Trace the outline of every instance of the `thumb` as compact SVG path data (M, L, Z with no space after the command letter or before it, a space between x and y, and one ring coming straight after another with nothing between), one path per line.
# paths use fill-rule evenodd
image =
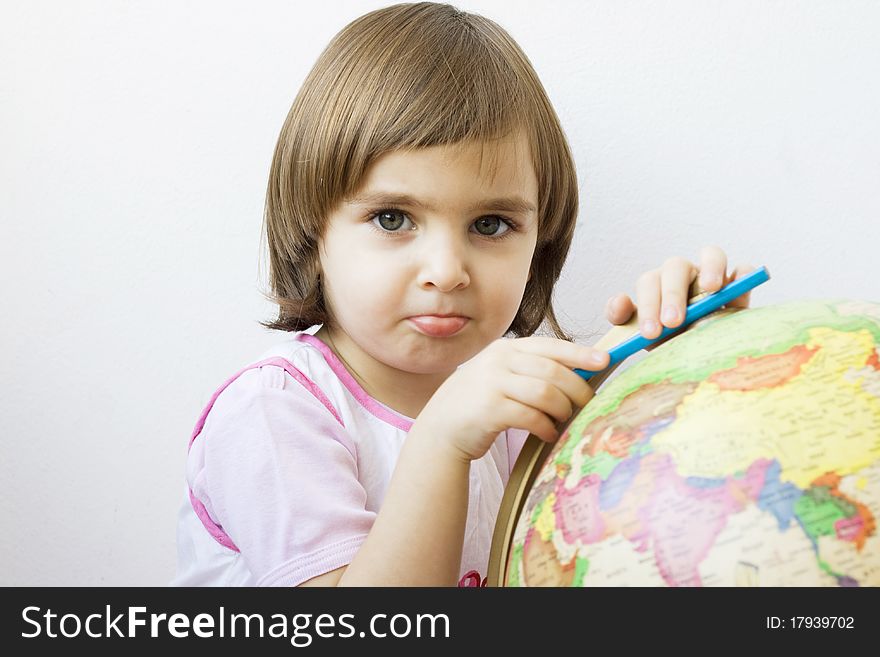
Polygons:
M624 294L620 294L610 298L606 305L606 317L610 323L617 325L625 324L629 321L637 309L635 304L629 296Z

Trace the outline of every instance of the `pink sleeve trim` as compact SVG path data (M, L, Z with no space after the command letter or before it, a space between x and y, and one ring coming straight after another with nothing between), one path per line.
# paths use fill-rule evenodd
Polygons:
M323 547L302 557L280 565L265 575L256 582L255 586L297 586L312 578L348 565L352 560L366 538L366 534L346 538L335 544Z
M235 552L240 552L240 551L229 536L211 519L203 503L195 497L191 489L189 489L189 496L194 512L210 535L221 545Z
M242 374L248 370L268 365L273 365L281 367L315 396L327 408L340 424L344 426L342 419L327 397L319 387L289 361L279 357L274 357L255 363L244 368L232 376L217 389L208 402L197 422L188 445L190 447L203 428L207 417L216 400L225 389Z
M379 403L367 393L353 377L326 344L318 338L310 334L302 333L297 336L302 341L308 343L319 350L328 364L336 375L360 404L372 414L378 418L398 428L407 432L411 429L414 420L395 413Z
M200 415L188 444L188 451L197 437L201 433L209 413L220 394L234 381L246 371L268 365L281 367L315 396L330 412L344 428L344 423L339 414L322 390L310 379L291 363L284 358L274 357L247 366L232 376L217 389ZM236 552L240 551L229 536L211 518L202 502L195 497L190 488L189 493L190 499L194 512L210 535L221 545ZM351 451L351 447L345 447Z

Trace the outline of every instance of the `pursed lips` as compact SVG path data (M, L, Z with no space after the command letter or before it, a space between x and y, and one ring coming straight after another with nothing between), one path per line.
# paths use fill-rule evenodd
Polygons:
M412 316L407 319L422 333L432 337L449 337L460 331L468 322L470 318L460 315L445 314L447 315L422 315Z

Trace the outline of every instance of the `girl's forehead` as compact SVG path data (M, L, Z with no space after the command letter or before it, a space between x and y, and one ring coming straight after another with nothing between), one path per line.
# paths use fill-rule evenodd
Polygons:
M530 144L524 132L518 131L493 139L476 139L443 145L439 148L444 148L449 158L462 157L468 158L475 157L492 159L496 158L518 160L526 159L530 161Z
M539 202L536 179L529 159L505 157L503 151L498 158L487 159L477 144L468 149L457 148L451 152L441 146L408 151L392 151L379 159L362 181L358 189L344 199L350 206L411 208L429 212L439 212L443 208L468 214L479 211L511 212L523 220L536 215Z
M453 171L479 179L483 184L492 183L522 185L535 175L529 144L524 135L518 134L491 140L476 140L418 148L392 150L382 154L373 161L363 176L362 182L368 184L371 179L393 177L414 178L421 172L436 175L448 174Z

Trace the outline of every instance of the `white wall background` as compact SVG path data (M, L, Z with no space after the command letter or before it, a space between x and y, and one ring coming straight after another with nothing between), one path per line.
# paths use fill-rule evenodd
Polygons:
M279 129L301 81L325 44L346 22L386 2L3 1L0 5L0 234L2 394L0 398L0 585L164 585L175 568L175 514L182 497L186 442L199 413L216 386L282 336L256 325L273 311L260 295L260 223L268 168ZM845 296L880 300L877 262L880 239L880 3L869 1L698 0L673 2L568 1L541 2L459 1L459 8L483 13L507 28L529 54L555 105L576 154L583 197L576 242L556 297L563 323L580 336L608 329L602 307L614 292L632 292L637 275L675 254L695 259L702 245L720 243L734 263L767 264L774 278L753 294L753 306L798 298Z

